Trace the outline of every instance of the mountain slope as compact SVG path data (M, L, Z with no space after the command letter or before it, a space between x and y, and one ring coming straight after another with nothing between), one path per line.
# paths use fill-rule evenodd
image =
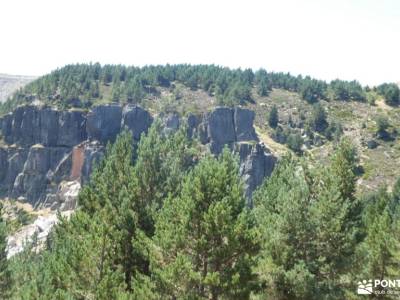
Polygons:
M35 79L37 77L29 76L12 75L6 74L0 74L0 102L2 102L6 101L8 97L12 95L15 91L24 86Z
M20 104L41 103L62 109L75 108L86 111L93 106L114 102L138 104L153 114L178 113L179 115L200 114L211 110L218 105L234 106L239 105L252 109L256 114L255 123L259 137L276 155L281 156L284 152L293 150L309 160L325 160L335 147L338 138L343 135L348 136L358 148L361 164L359 178L360 190L373 190L381 184L392 186L396 178L400 173L395 166L400 156L400 150L397 129L400 125L399 108L395 105L390 106L385 101L385 87L393 93L393 85L384 84L376 88L363 87L355 81L350 82L335 80L329 83L307 77L295 76L289 74L267 72L261 69L255 72L251 70L232 69L210 65L181 65L147 66L142 68L117 65L82 64L66 66L35 80L13 95L12 99L0 107L0 114L8 112ZM320 130L313 128L313 114L316 103L321 107L320 112L326 115L326 121ZM278 108L279 120L277 128L271 128L268 124L268 114L274 105ZM387 126L381 133L378 124Z

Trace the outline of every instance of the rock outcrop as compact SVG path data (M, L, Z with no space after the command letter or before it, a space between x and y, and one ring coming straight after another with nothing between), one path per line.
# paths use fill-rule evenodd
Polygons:
M0 121L0 127L4 141L8 144L17 144L21 146L29 146L37 144L52 147L71 147L85 140L86 140L86 118L84 112L74 111L60 111L49 108L39 108L35 106L22 106L17 108L14 112L3 117Z
M263 144L255 144L253 145L245 143L240 143L237 150L239 154L241 164L240 165L240 175L242 176L245 187L246 197L248 200L248 204L251 208L253 205L251 198L252 192L263 182L264 178L270 176L274 168L276 162L276 158L271 153Z
M200 139L204 144L209 143L210 145L211 152L216 154L220 153L225 145L228 145L232 149L235 142L250 141L258 141L257 136L253 127L253 123L255 115L253 111L247 109L237 108L218 107L209 113L205 115L201 124L200 125Z
M198 137L201 143L209 146L211 153L216 155L220 154L224 147L227 146L232 150L239 154L240 160L240 173L244 181L245 187L245 191L249 206L252 206L251 197L254 190L261 184L265 177L270 176L277 160L264 145L258 143L258 139L253 124L255 116L254 112L250 110L237 107L236 108L218 107L209 113L201 117L197 117L191 114L186 119L189 137ZM180 123L178 120L174 123Z
M86 183L96 163L103 157L106 143L115 141L117 135L124 129L131 130L135 142L139 141L142 133L146 133L153 121L153 117L145 110L137 106L129 105L123 107L115 104L95 106L90 112L76 111L62 111L48 107L22 106L0 119L1 136L4 144L0 148L0 197L6 196L26 200L35 207L71 208L76 204L67 196L70 190L72 194L76 192L78 185ZM253 125L255 113L249 109L218 107L208 113L198 116L191 114L184 121L178 114L168 114L161 117L167 134L178 129L183 123L187 123L188 137L198 138L204 145L208 145L213 154L218 155L225 146L239 153L241 164L240 171L244 179L248 200L256 187L261 183L265 176L269 176L275 164L275 159L264 146L259 144Z
M127 105L123 110L122 115L122 128L130 130L133 135L133 137L137 142L140 138L142 133L146 133L148 129L151 125L153 121L153 119L150 113L140 107L131 105Z
M103 143L107 143L109 141L113 142L118 134L121 130L122 107L118 105L104 105L100 106L94 107L92 111L88 113L87 120L87 135L90 140L97 140Z

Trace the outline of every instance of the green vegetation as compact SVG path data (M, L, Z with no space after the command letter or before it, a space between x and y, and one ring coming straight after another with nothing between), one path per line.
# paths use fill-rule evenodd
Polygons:
M312 113L307 121L307 125L313 130L320 133L323 133L328 126L327 118L326 113L323 107L319 104L314 104Z
M379 85L376 89L378 93L384 97L385 101L388 105L398 105L400 101L400 90L397 84L393 83L386 83Z
M359 101L365 101L366 99L366 93L362 86L357 81L353 81L349 82L337 79L330 83L330 89L332 96L330 96L334 99L338 99L346 101L350 100Z
M379 115L376 119L376 128L377 126L376 134L378 137L384 139L388 137L389 135L389 133L387 131L387 129L391 126L387 117L383 115Z
M185 127L166 137L157 121L132 151L132 139L129 132L123 132L113 145L108 145L106 155L79 196L80 207L69 220L63 219L53 230L43 250L33 251L35 243L9 261L5 259L5 235L0 234L0 275L2 299L268 299L343 299L354 298L357 280L364 278L374 278L380 274L396 277L400 275L397 266L399 245L398 207L400 196L400 180L389 194L383 186L378 193L356 196L356 183L359 160L356 150L348 140L342 140L328 163L311 165L291 156L283 157L275 170L254 195L255 209L248 208L243 193L243 184L238 174L238 159L225 149L219 157L200 153L197 143L186 139Z
M252 88L256 87L257 95L264 97L268 96L273 87L299 93L303 99L310 103L314 103L322 99L366 101L367 97L366 90L357 81L350 81L335 80L329 83L306 76L293 76L288 73L280 73L268 72L263 69L254 72L250 69L232 69L211 65L175 65L135 67L128 67L121 65L106 65L102 66L98 63L93 64L84 64L68 65L49 74L39 78L17 92L6 102L0 106L0 114L8 112L18 105L29 103L36 100L63 108L77 107L82 108L88 108L95 104L107 102L140 103L145 99L151 99L159 94L158 87L168 88L175 83L181 83L193 91L200 89L217 98L219 104L226 105L246 104L253 102ZM377 91L385 97L390 104L397 103L399 95L397 86L390 84L384 84L378 87Z
M218 160L209 156L202 160L186 178L179 196L175 198L169 197L165 202L160 214L156 225L155 242L158 252L153 263L153 270L159 280L158 284L161 294L161 298L168 299L248 299L250 294L257 285L257 277L253 270L259 248L259 236L252 212L245 206L242 185L238 176L238 164L226 148Z
M271 128L276 128L278 124L279 120L278 110L275 104L270 111L268 115L268 123Z
M3 207L0 203L0 296L2 299L6 299L10 296L10 292L12 284L11 268L9 267L9 263L7 259L7 254L6 250L7 244L7 227L5 222L3 218Z
M64 220L55 227L43 249L37 252L35 241L22 253L7 261L5 257L6 228L0 219L0 298L25 299L340 299L358 299L355 292L357 281L368 278L399 278L400 229L399 225L400 180L389 190L398 174L399 146L395 130L400 125L398 108L381 105L380 97L394 107L397 102L398 94L394 85L386 84L374 89L362 88L359 83L336 80L329 83L306 77L257 70L232 70L215 66L150 66L141 68L93 64L67 66L37 80L15 94L1 109L3 113L20 104L37 100L64 108L75 107L86 109L96 104L109 102L138 103L158 111L189 111L180 104L192 95L209 96L205 101L223 105L246 105L255 110L257 126L298 155L281 157L272 176L265 181L253 197L255 208L249 209L243 196L243 184L238 176L237 158L225 151L217 158L206 154L198 143L187 139L185 127L170 136L164 133L158 121L132 150L131 134L123 132L114 145L108 145L106 156L79 195L79 210L68 220ZM19 226L7 221L8 230L30 223L32 216L21 211L15 221ZM378 150L367 149L366 142L380 137ZM344 129L358 147L357 151L348 140L340 140ZM199 110L201 99L193 97L193 111Z
M303 140L300 134L298 133L292 133L291 135L290 133L287 139L287 144L290 149L297 153L301 153L301 148L303 144Z

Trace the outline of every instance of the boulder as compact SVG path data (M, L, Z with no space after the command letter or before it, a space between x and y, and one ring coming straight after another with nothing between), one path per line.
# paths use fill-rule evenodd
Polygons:
M74 210L76 208L77 204L78 195L81 188L81 184L77 181L64 181L60 183L56 196L57 203L60 211Z
M377 148L379 144L378 143L378 142L372 139L373 140L368 140L366 143L368 149L373 149Z

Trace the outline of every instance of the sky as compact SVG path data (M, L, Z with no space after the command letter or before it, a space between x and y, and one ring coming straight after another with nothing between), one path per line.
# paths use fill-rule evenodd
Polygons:
M164 64L169 63L214 64L236 68L264 68L268 71L280 71L306 75L325 80L339 79L350 80L356 79L365 85L374 85L384 82L400 82L400 1L396 0L223 0L111 0L0 0L0 73L28 75L42 75L67 64L94 62L131 65Z

